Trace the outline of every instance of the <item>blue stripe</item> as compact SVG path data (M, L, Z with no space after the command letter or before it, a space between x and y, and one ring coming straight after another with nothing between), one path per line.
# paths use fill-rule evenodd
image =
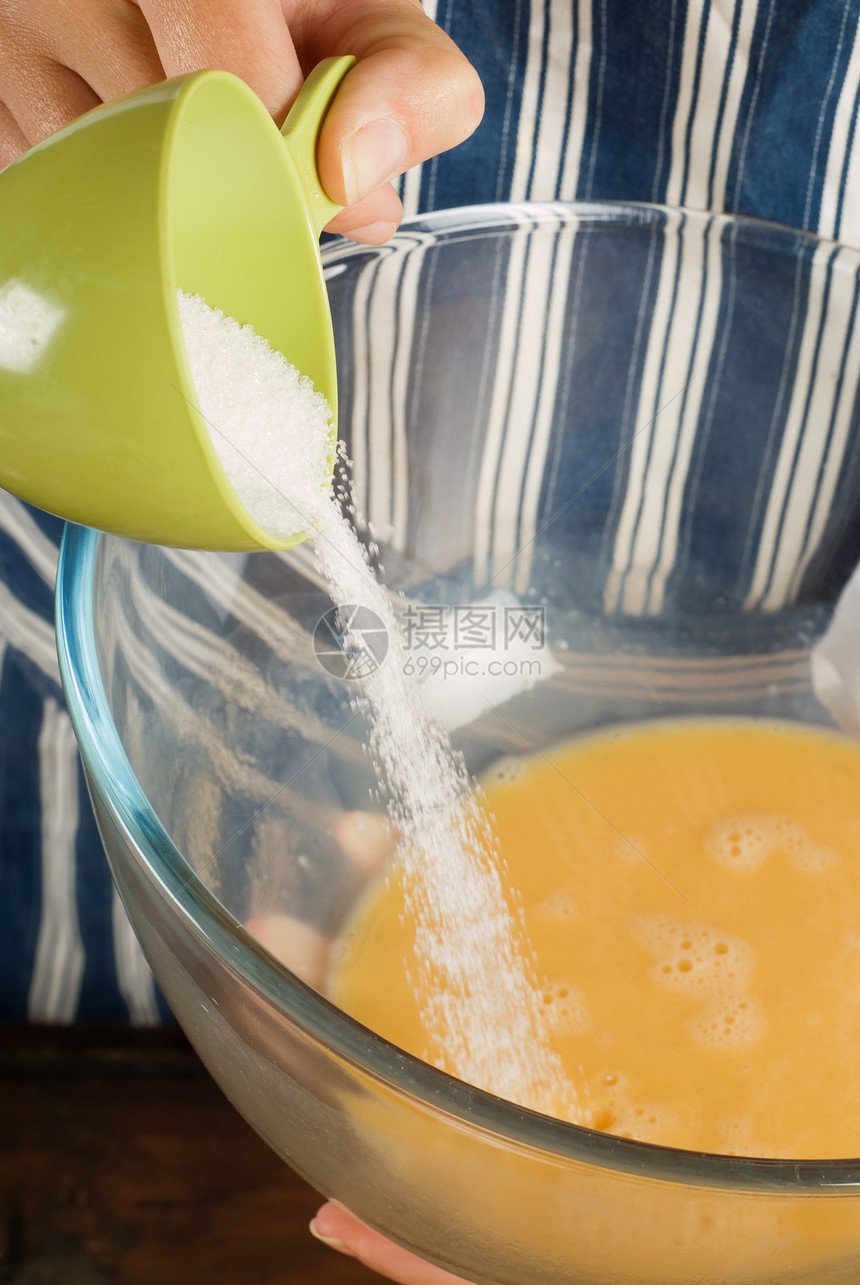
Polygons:
M0 678L0 812L2 823L0 841L0 1020L26 1016L30 983L35 959L41 915L41 808L37 744L42 723L45 692L45 678L23 653L8 649Z
M85 958L77 1015L77 1021L100 1022L129 1021L129 1011L117 984L113 946L112 908L113 904L112 879L96 825L81 771L78 783L78 797L80 820L75 845L77 868L76 898L78 915L82 938L85 944Z
M420 198L421 211L507 199L512 179L528 49L529 0L518 0L500 5L487 0L448 0L439 6L438 19L477 69L485 87L486 103L485 118L474 135L461 146L430 161L423 168Z
M849 438L826 526L817 550L810 560L800 586L800 600L805 601L812 597L817 600L835 600L860 561L860 511L855 500L860 491L860 398L855 397Z
M670 159L673 119L678 95L686 2L681 0L642 7L636 21L632 21L627 0L605 0L605 27L601 31L601 52L605 53L605 67L596 67L592 59L583 157L589 157L588 170L581 175L577 196L583 197L588 186L592 199L663 201Z
M666 608L688 613L713 612L716 608L737 612L749 590L790 401L788 396L773 398L782 370L794 371L801 341L810 279L810 257L807 246L796 265L778 244L772 257L763 258L736 229L728 229L723 241L723 282L718 329L708 378L716 381L713 399L707 407L707 430L697 442L690 473L697 481L686 492L681 527L684 553L667 585ZM737 423L750 423L742 467L736 453ZM726 492L735 497L736 505L726 505ZM731 379L721 378L723 369L731 371ZM788 310L784 301L794 298L794 306ZM739 514L749 514L746 522L738 521ZM744 289L736 291L736 282L744 282Z
M582 157L588 156L587 166L581 165L578 192L585 200L595 199L595 174L606 105L606 68L608 56L607 0L592 0L592 52L589 82L588 111L589 132L584 141ZM594 11L599 9L599 22L595 21Z
M14 595L24 608L31 610L47 622L53 622L53 593L51 588L34 568L15 539L4 531L0 531L0 580ZM5 632L0 621L0 633Z
M750 50L750 64L756 73L747 77L728 176L726 208L732 211L799 227L817 224L826 159L816 147L823 112L822 138L828 139L838 100L838 92L850 55L850 42L844 35L845 0L823 0L812 6L808 0L773 0L759 9ZM833 90L827 91L833 68L836 72Z
M802 226L813 229L818 227L823 189L827 166L828 143L831 135L842 84L849 64L853 40L848 35L850 26L856 27L856 15L854 24L849 24L855 0L843 0L841 20L839 24L839 37L834 64L830 71L817 124L817 131L812 159L812 168L807 196L807 202Z
M540 504L533 582L552 605L561 594L569 608L572 597L578 610L602 612L602 597L611 545L604 532L617 521L616 507L628 469L645 354L642 330L652 312L663 239L662 225L645 224L621 243L610 228L586 228L577 233L566 314L566 338L561 357L564 378L560 380L554 415L553 443L548 455ZM584 387L590 388L588 423L583 421L581 405L572 393ZM611 288L614 306L607 311L602 304ZM563 572L553 567L563 547ZM591 321L587 328L577 325L580 314ZM596 317L602 318L599 330L593 323Z

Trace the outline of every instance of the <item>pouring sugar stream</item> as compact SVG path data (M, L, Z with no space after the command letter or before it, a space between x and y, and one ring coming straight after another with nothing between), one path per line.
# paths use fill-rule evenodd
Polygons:
M155 85L120 101L104 105L45 140L0 174L3 233L0 246L0 484L28 502L69 520L135 539L178 547L236 551L288 547L307 535L306 522L271 529L243 504L223 466L223 442L199 414L182 338L176 287L247 325L305 375L328 405L327 441L316 446L325 485L331 479L337 406L334 342L318 244L320 231L340 208L323 192L316 165L316 147L323 118L354 58L329 58L312 71L280 132L253 91L227 72L207 71ZM288 435L288 452L304 431L304 415Z

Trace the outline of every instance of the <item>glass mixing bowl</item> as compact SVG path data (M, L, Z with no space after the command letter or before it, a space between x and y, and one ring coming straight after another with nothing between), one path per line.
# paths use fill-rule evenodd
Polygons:
M415 674L434 683L456 744L476 773L497 757L616 723L689 714L747 715L856 726L856 613L849 581L860 550L857 306L859 255L771 225L644 206L549 205L472 208L412 221L382 249L336 243L324 253L339 356L340 430L348 444L359 500L400 608ZM383 663L384 644L368 626L365 645L343 654L308 544L286 554L212 555L153 548L70 527L64 539L58 585L59 648L66 691L109 861L135 929L173 1011L226 1095L267 1142L314 1186L405 1246L473 1281L520 1285L560 1281L590 1285L747 1285L856 1282L860 1268L860 1159L796 1163L693 1153L626 1140L540 1116L461 1083L377 1037L267 952L242 924L273 913L313 929L309 940L334 940L365 883L333 837L345 812L374 806L364 720L352 703L361 667ZM456 631L471 610L469 670Z

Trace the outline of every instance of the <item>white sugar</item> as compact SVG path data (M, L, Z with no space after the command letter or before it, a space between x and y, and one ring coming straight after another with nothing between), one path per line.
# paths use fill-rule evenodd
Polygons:
M314 395L291 367L252 332L194 299L181 299L181 315L194 382L226 470L248 506L263 525L291 520L292 505L301 515L293 529L315 528L315 557L336 606L361 605L382 619L390 646L383 665L364 679L352 699L371 724L368 747L399 843L398 853L419 932L415 944L419 975L412 979L427 1031L445 1035L428 1035L428 1058L457 1077L523 1105L581 1119L575 1094L552 1047L547 1015L522 926L506 899L492 825L463 761L418 684L408 676L408 659L389 591L376 578L367 553L346 514L355 515L349 493L337 500L320 480L330 472L328 418L314 408ZM257 469L274 483L275 496L260 492ZM220 433L233 444L232 455L217 445ZM346 637L347 646L361 646L361 639ZM249 476L245 460L252 459L257 468Z
M221 464L243 505L260 525L275 536L286 538L307 530L329 484L333 454L328 403L311 382L248 325L241 325L204 301L180 290L178 294L180 321L200 410Z
M506 901L493 827L461 755L454 751L446 730L408 670L408 656L389 592L380 584L350 523L333 502L319 524L315 555L335 604L360 604L381 618L390 646L383 664L363 680L361 693L352 702L370 717L369 750L388 804L388 813L399 839L397 856L405 875L405 890L418 931L414 948L420 974L412 980L426 1031L431 1033L427 1055L437 1065L464 1080L521 1104L577 1119L577 1100L557 1054L551 1049L547 1015L522 928Z

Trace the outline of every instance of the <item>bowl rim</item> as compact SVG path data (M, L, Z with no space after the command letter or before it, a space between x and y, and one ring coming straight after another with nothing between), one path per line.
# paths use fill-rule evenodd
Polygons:
M193 934L254 992L317 1041L370 1078L473 1131L521 1149L545 1154L550 1161L573 1161L647 1179L733 1191L758 1190L771 1195L860 1195L860 1159L769 1159L684 1150L620 1137L539 1114L462 1082L406 1052L353 1019L279 963L215 897L182 856L152 808L134 772L113 721L99 666L93 612L100 555L104 542L120 539L67 523L61 542L55 594L56 635L62 685L89 783L150 878ZM821 245L818 236L762 221L632 202L523 203L460 207L406 220L391 242L377 248L336 240L323 251L323 264L329 268L355 255L388 254L407 238L491 234L525 225L595 222L624 226L661 223L673 215L702 221L715 219L790 248Z

